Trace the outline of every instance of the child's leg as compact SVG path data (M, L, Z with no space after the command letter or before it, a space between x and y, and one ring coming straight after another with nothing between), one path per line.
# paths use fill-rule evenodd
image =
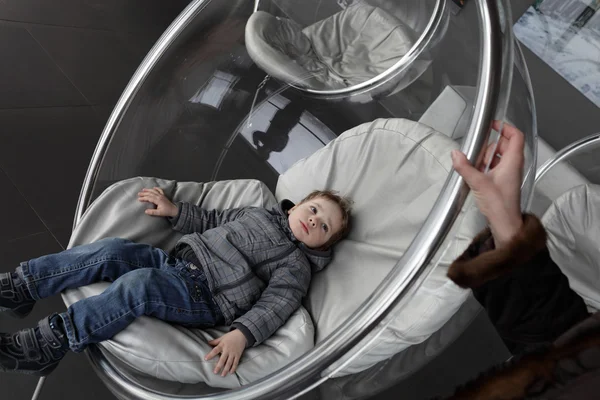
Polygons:
M109 339L125 328L137 317L144 315L152 316L167 321L192 326L213 326L223 324L224 319L213 299L205 279L200 270L190 270L184 261L174 261L172 265L165 265L157 269L147 268L134 270L120 277L100 295L84 299L71 305L66 312L42 320L36 328L27 329L11 334L0 334L0 371L22 372L39 375L46 375L54 369L69 348L74 351L82 351L90 344Z
M24 281L33 300L44 298L57 294L67 289L80 287L100 281L112 282L121 276L131 271L142 268L159 268L165 264L175 262L162 250L148 245L136 243L123 239L112 238L101 240L97 242L72 248L59 253L40 257L21 264L17 269L16 273Z
M223 317L211 294L203 275L190 278L190 273L184 261L178 261L174 267L158 269L141 269L130 272L119 278L100 295L87 298L72 304L67 311L61 314L71 350L82 351L90 344L108 340L124 329L139 316L150 316L166 321L190 326L209 327L225 323Z

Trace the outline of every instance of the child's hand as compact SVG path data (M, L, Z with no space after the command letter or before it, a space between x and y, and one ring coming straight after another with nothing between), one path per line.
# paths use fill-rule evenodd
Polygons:
M176 217L178 214L178 207L169 200L164 194L163 190L157 186L151 189L142 189L142 191L138 193L138 200L141 202L148 202L156 205L156 209L150 209L144 210L146 214L154 216L169 217Z
M211 352L205 356L205 360L210 360L220 353L220 357L217 365L214 370L214 374L218 374L222 369L221 376L226 376L227 373L233 374L237 367L247 344L247 340L244 335L239 329L236 329L218 338L208 342L209 345L215 346Z

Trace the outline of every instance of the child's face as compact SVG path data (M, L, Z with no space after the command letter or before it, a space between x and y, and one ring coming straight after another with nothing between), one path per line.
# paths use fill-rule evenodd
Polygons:
M296 238L310 248L318 248L326 244L333 235L341 230L342 226L342 212L340 207L335 203L323 197L317 197L295 206L287 212L289 215L288 222L293 233Z

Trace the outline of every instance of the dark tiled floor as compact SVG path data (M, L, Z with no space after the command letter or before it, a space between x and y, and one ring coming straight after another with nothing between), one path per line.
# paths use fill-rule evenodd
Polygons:
M92 2L77 0L62 0L50 3L38 0L1 0L0 5L0 166L0 208L4 213L0 227L0 272L14 270L19 262L64 249L68 243L76 203L88 164L105 122L122 91L146 53L164 30L189 1L108 0ZM47 381L39 399L114 399L92 370L84 355L70 353ZM0 374L0 398L8 400L30 399L38 379L29 376ZM26 320L0 319L0 331L12 331L30 326L36 321L53 312L64 310L64 304L58 295L40 302Z
M37 107L44 107L65 105L72 106L87 104L77 89L61 71L59 67L52 61L43 48L39 46L24 25L14 24L7 24L0 21L0 52L2 56L2 62L0 62L0 108Z
M90 104L112 104L116 101L139 64L139 54L133 53L118 32L62 27L34 25L29 28L31 35L46 51L48 55L80 91Z
M83 181L85 172L102 126L101 120L90 106L80 107L56 107L0 110L0 126L12 128L0 131L0 167L19 190L47 227L54 233L54 229L62 229L70 227L79 192L79 187ZM60 242L65 247L67 242Z
M0 209L4 213L0 227L0 272L12 270L20 261L63 249L67 245L75 206L85 171L103 126L121 92L139 63L162 32L190 0L100 0L96 1L60 0L49 2L41 0L0 0L0 144ZM599 129L600 115L597 108L540 60L524 49L536 95L540 132L552 146L559 147ZM40 399L114 399L93 372L84 356L70 354L47 382ZM30 399L37 380L27 375L0 375L0 398L10 400ZM0 331L10 331L29 326L47 314L65 308L59 296L41 302L26 321L0 320ZM513 13L515 21L531 3L513 0ZM397 392L391 389L389 398L396 398Z

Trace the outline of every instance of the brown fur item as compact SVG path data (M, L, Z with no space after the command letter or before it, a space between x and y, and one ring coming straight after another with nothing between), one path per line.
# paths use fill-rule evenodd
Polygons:
M523 214L523 227L505 248L496 249L493 244L493 239L489 227L477 235L467 250L451 264L447 274L450 279L462 288L476 288L491 280L506 274L515 268L526 264L537 254L546 247L546 232L540 220L532 214ZM487 247L490 251L484 251Z
M575 358L582 352L593 347L600 347L600 318L595 321L587 320L588 329L576 335L560 345L555 345L542 352L526 355L516 362L511 362L500 368L484 375L461 388L447 400L510 400L525 399L531 387L551 387L556 380L556 374L558 366L558 361Z

